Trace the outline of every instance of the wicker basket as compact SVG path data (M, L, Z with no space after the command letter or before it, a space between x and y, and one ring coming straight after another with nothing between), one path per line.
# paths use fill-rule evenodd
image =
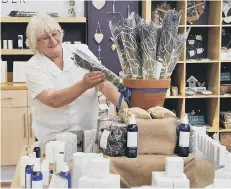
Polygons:
M224 84L220 86L220 92L221 94L225 94L231 92L231 84Z
M222 126L226 129L231 129L231 112L220 112L220 118L221 126Z
M231 133L229 132L225 133L220 133L220 141L222 145L226 146L226 148L230 153L231 151Z

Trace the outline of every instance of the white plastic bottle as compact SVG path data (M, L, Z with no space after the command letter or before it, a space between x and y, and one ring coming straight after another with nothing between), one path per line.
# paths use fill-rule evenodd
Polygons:
M41 189L43 189L43 176L41 171L40 162L38 161L36 161L34 167L33 166L32 181L32 188Z

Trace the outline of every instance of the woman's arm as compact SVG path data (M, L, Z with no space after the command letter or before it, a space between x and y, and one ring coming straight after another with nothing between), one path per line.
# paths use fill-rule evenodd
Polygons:
M117 107L118 101L119 103L120 94L117 90L115 86L111 83L107 81L104 82L97 86L101 92L105 95L105 97ZM124 108L128 108L128 105L127 104L123 99L121 105L120 110L123 110Z
M101 72L92 72L87 74L86 74L82 80L69 87L60 90L52 89L47 89L40 93L36 98L41 102L46 105L51 107L56 108L66 105L72 102L80 96L87 90L98 85L104 81L104 74Z

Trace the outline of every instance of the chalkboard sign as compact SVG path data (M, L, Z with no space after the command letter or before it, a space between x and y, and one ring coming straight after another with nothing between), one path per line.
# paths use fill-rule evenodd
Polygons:
M220 80L223 81L231 81L231 73L229 72L224 72L226 73L221 73L221 76Z
M196 115L198 116L188 116L189 120L189 123L194 126L197 125L205 125L205 120L204 116L200 115Z

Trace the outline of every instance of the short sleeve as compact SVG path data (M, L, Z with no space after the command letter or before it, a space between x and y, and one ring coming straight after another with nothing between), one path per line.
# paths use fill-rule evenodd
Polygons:
M36 64L28 62L26 66L26 82L28 89L29 94L30 94L33 99L37 97L40 93L47 89L54 88L54 87L49 77L46 72L42 69L42 67L36 65Z

